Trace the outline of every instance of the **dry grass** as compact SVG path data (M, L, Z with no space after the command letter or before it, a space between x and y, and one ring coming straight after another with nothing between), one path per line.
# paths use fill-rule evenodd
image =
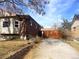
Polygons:
M79 41L65 41L73 47L79 52Z
M35 44L32 49L31 49L27 55L25 55L23 59L34 59L34 57L37 57L33 55L37 52L36 50L40 43L37 44Z
M27 42L28 41L0 41L0 59L11 52L12 52L21 48L25 46L26 46Z

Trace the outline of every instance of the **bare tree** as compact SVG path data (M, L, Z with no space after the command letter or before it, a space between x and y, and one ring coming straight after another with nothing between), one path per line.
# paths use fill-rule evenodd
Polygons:
M33 9L38 13L44 15L45 13L44 9L46 4L50 3L49 2L48 0L0 0L0 5L4 5L4 3L7 8L7 11L9 9L13 9L11 10L15 9L16 12L17 9L21 9L22 8L17 8L17 6L23 6ZM13 8L8 8L8 7L12 7Z
M66 19L63 18L63 22L61 27L59 29L62 34L64 39L70 38L71 36L71 31L70 33L71 27L72 22L70 22Z
M70 30L71 28L71 21L70 23L67 19L63 19L62 27L63 29L67 29Z

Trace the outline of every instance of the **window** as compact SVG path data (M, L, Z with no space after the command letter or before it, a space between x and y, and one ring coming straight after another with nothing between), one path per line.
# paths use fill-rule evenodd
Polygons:
M32 21L30 19L30 24L32 27Z
M36 28L37 30L37 26L36 24Z
M9 27L10 26L10 22L6 20L7 21L3 21L3 27Z
M18 21L15 21L15 27L18 27Z
M74 32L76 29L76 27L73 27Z
M32 23L31 21L31 25L32 27Z
M76 29L76 27L73 27L73 29Z

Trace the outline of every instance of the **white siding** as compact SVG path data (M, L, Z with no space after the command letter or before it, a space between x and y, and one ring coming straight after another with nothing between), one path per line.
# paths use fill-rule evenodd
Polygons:
M1 18L0 20L0 34L2 29L1 26Z
M79 30L79 20L76 20L71 27L71 30L74 31L74 27L76 27L75 31L76 30Z
M19 33L20 27L20 21L16 20L14 21L14 31L15 33ZM15 22L16 21L18 22L18 27L15 27Z
M3 19L0 20L0 33L3 34L18 34L20 29L20 21L17 20L19 24L19 27L15 27L15 20L11 18L10 19L10 26L8 27L3 27L3 21L6 21Z
M74 38L79 38L79 20L75 20L75 21L71 27L71 31L73 39Z

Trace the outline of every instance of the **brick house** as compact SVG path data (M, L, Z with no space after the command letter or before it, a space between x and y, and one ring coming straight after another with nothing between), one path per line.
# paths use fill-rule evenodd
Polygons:
M58 29L52 28L43 28L42 30L41 28L42 34L42 36L45 38L52 38L57 39L62 38L62 34L61 33Z
M41 27L31 16L27 15L16 15L12 16L1 16L0 19L0 33L1 37L5 38L6 36L6 38L14 36L20 36L21 38L25 38L26 40L27 34L29 36L33 36L33 37L37 35L38 35L38 34L40 31Z

